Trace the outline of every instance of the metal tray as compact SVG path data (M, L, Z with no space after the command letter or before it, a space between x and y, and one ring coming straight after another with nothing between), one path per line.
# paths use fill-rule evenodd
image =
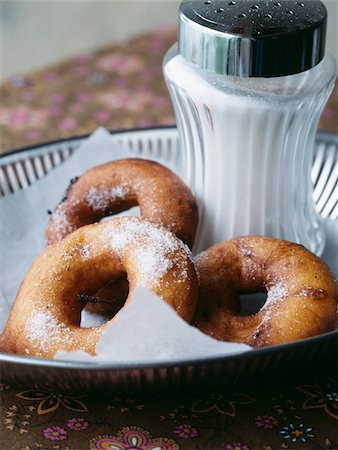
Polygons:
M207 357L197 360L173 361L169 364L165 363L100 364L92 365L85 363L54 361L0 353L0 372L3 380L12 384L39 384L39 386L86 391L97 389L111 390L115 392L138 391L147 388L153 390L158 387L177 390L209 385L214 387L215 383L231 383L270 375L281 376L303 372L309 368L334 365L338 341L338 330L322 335L286 344L257 349L245 354L216 358ZM69 157L87 136L82 136L42 144L15 150L0 157L0 196L6 196L21 189L25 189ZM318 133L314 166L312 176L315 188L314 194L319 212L330 222L331 230L338 217L338 205L333 195L338 187L331 183L330 192L324 202L323 187L329 185L338 164L338 134ZM137 157L155 157L164 164L170 160L180 161L177 140L177 130L173 127L148 128L112 132L113 138ZM330 243L331 254L337 254L332 245L338 248L338 240L334 235L334 242ZM321 364L314 364L315 359ZM328 181L323 183L325 176Z

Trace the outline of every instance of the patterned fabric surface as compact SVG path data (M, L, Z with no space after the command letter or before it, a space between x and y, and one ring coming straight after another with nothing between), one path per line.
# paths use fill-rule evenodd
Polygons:
M26 387L1 385L1 449L10 449L89 449L142 450L211 449L236 450L290 448L315 449L333 449L338 447L337 427L338 413L338 388L334 373L326 373L316 379L310 372L301 383L287 384L280 380L263 387L254 384L236 389L215 388L212 393L200 392L196 394L183 393L168 397L158 395L138 397L96 393L81 396L71 392L46 391L37 386ZM122 45L114 46L89 54L80 55L65 63L25 76L14 76L1 86L0 122L1 132L0 152L37 142L90 132L100 125L113 129L174 123L173 111L162 76L161 67L164 52L175 40L176 30L160 30L140 37ZM338 84L324 112L320 127L325 130L338 132Z
M36 142L89 133L99 126L114 129L149 126L155 124L175 124L174 117L170 99L162 75L162 60L166 50L176 41L176 32L171 29L142 36L130 42L104 49L95 53L79 55L70 61L27 76L14 76L3 84L0 89L0 151L4 151Z
M276 385L269 388L254 386L236 390L216 390L212 393L184 394L168 397L164 396L120 397L105 394L77 395L73 393L45 391L35 387L31 389L2 385L2 449L72 449L76 450L85 449L144 450L213 449L234 450L294 448L309 449L336 449L338 444L337 433L337 420L338 384L331 378L321 378L302 385Z
M176 41L176 31L171 29L163 30L144 35L124 44L103 49L94 53L80 55L62 64L25 76L14 76L0 86L0 152L42 141L89 133L100 125L112 129L126 128L175 123L171 102L162 75L162 60L166 50ZM338 83L323 113L320 128L338 132Z

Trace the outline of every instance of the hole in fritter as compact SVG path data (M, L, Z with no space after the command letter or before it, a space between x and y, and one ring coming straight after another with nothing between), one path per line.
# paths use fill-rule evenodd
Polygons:
M93 295L80 294L79 301L85 303L85 306L81 314L81 327L86 328L103 324L115 316L124 305L129 293L129 285L126 274L117 278L115 278L104 286Z
M239 296L240 304L241 306L239 315L243 316L247 316L255 314L263 307L266 302L267 298L267 292L256 292L254 293L241 293Z
M121 212L117 214L109 214L102 218L101 221L105 221L110 219L118 217L127 216L140 217L141 215L141 211L139 206L136 206Z

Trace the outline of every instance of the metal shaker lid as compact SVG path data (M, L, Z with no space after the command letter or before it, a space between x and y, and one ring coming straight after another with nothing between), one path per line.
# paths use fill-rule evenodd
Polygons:
M318 0L232 0L186 0L181 3L179 13L179 37L178 42L180 54L186 59L201 68L220 74L242 77L274 77L290 75L307 70L315 66L323 59L325 51L327 12L323 3Z

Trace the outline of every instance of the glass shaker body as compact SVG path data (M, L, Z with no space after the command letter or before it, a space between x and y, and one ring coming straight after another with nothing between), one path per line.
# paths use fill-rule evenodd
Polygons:
M333 88L336 74L336 63L329 51L319 64L307 71L288 76L267 78L245 78L218 74L197 67L180 55L175 46L168 51L164 61L164 74L174 106L177 122L181 152L181 175L196 196L199 205L200 221L193 252L199 252L218 242L242 235L267 235L299 243L319 255L325 247L325 236L312 196L311 172L316 131L322 110Z

